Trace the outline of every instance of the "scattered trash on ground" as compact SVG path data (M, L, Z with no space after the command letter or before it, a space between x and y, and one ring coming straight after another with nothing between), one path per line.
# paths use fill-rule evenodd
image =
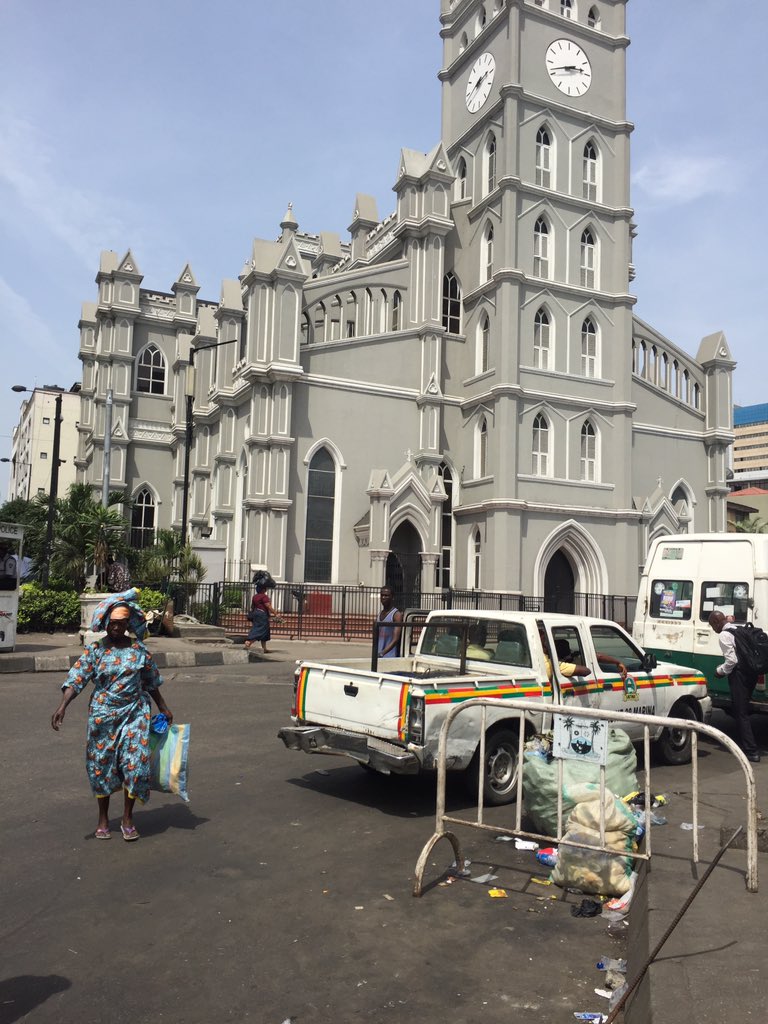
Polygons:
M614 971L622 973L626 973L627 967L627 963L626 959L617 959L606 956L602 956L597 962L596 966L598 970L605 971Z
M355 911L362 911L364 910L364 906L363 905L359 905L354 907Z
M552 847L539 849L536 853L536 858L539 863L549 867L555 867L558 859L558 850Z
M531 876L531 882L536 884L548 886L552 885L553 883L551 879L543 878L535 876Z
M327 776L331 773L327 770L323 769L317 769L314 773L323 776Z
M628 889L624 894L613 899L607 901L605 905L606 910L618 912L622 914L626 914L631 904L638 877L638 873L633 871L630 876Z
M508 835L499 835L495 837L495 842L512 842L515 837Z
M493 888L488 890L488 895L492 898L507 898L508 895L506 890L498 888Z
M524 840L516 837L515 842L515 847L517 850L534 851L538 849L538 845L536 842Z
M494 881L498 879L498 876L489 872L484 874L470 879L472 882L484 885L487 885Z
M471 862L469 859L465 859L463 863L463 868L459 869L456 861L453 861L449 870L451 874L465 877L470 875L470 870Z
M578 906L575 905L571 907L571 915L575 917L594 917L600 915L602 910L602 906L599 902L585 897Z
M395 899L396 898L389 894L384 894L384 899L388 901L394 901Z
M681 829L687 831L693 831L694 827L693 823L689 822L682 822L680 826ZM698 830L703 830L706 826L699 824L698 826Z
M583 1021L588 1021L597 1022L597 1024L604 1024L608 1020L607 1015L601 1013L581 1012L575 1012L574 1015L575 1019Z

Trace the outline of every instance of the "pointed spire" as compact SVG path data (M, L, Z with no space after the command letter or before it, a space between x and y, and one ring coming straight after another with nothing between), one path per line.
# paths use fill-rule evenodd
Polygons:
M280 225L282 230L281 242L286 243L292 235L294 235L298 229L299 225L293 213L293 204L289 202L287 211Z

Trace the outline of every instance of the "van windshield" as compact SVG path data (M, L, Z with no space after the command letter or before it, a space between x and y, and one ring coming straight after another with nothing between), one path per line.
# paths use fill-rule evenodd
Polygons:
M459 620L428 623L424 629L420 653L459 661L465 630L467 637L467 661L482 661L531 668L532 662L525 627L520 623L499 620L466 618Z
M692 605L693 582L686 580L665 580L655 579L651 583L650 617L666 620L687 620L691 619Z
M699 617L702 621L707 621L712 611L719 611L726 615L733 615L735 623L746 623L749 605L749 585L745 582L730 582L706 581L702 583Z

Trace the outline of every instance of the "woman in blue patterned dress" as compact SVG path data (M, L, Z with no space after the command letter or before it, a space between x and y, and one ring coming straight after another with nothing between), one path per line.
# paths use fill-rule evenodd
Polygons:
M144 802L149 798L150 764L149 732L151 699L172 723L173 716L159 691L162 679L149 652L140 639L133 640L126 634L129 627L141 638L146 627L144 616L135 600L139 593L133 589L120 594L112 595L96 608L91 626L92 631L106 630L107 635L87 648L72 668L62 688L63 698L50 723L57 732L63 721L68 704L91 682L94 688L89 707L86 752L86 766L91 786L98 803L99 815L95 838L110 839L109 802L112 793L124 789L124 807L120 830L126 841L136 840L140 836L133 823L134 801Z

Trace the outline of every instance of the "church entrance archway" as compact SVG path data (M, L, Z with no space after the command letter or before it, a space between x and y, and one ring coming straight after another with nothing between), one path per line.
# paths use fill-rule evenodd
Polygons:
M421 589L421 539L415 527L406 520L398 526L392 537L386 567L386 583L393 589L395 601L399 608L418 607L420 603Z
M544 610L548 612L565 613L575 613L575 579L573 569L570 562L561 548L550 559L546 567L544 586Z

